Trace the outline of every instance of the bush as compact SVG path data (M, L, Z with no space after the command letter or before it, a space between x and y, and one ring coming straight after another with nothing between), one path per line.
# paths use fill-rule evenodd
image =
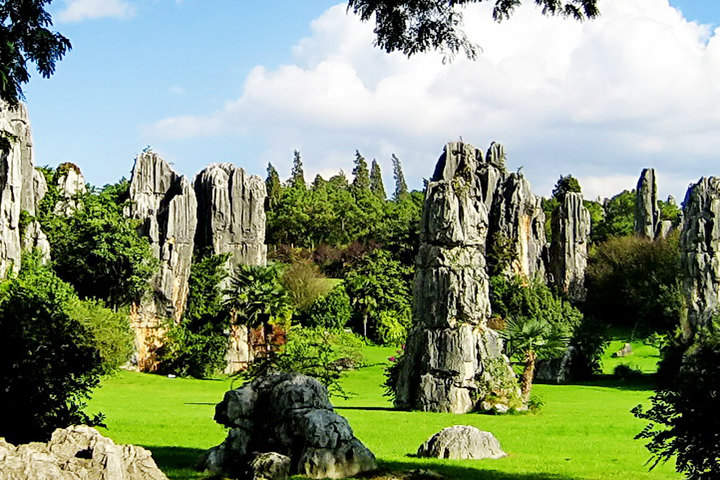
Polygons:
M570 342L570 346L576 350L570 365L570 377L576 379L588 379L594 375L600 373L602 366L602 356L609 342L608 337L608 326L602 323L589 316L585 316L580 324L576 329Z
M101 358L104 374L112 373L127 362L130 358L134 349L134 335L131 329L127 313L116 312L107 308L100 300L82 300L72 297L68 302L66 308L68 315L84 326L92 335Z
M630 380L634 380L642 378L643 374L640 368L636 366L628 364L619 364L614 368L613 373L616 378L623 381Z
M308 260L300 260L294 262L285 268L281 278L281 282L288 294L289 299L296 311L302 313L306 311L310 305L320 297L328 293L331 287L326 278L320 271L318 267Z
M652 468L676 456L676 471L685 473L686 478L692 480L713 480L720 477L720 421L720 335L716 327L701 333L694 344L686 352L682 359L680 369L673 378L665 387L657 390L651 399L651 409L645 410L639 405L633 409L634 416L651 422L634 438L649 440L646 446L652 455Z
M380 343L387 345L400 345L404 342L411 324L411 319L408 310L404 312L388 311L380 312L377 325L377 338Z
M307 313L307 325L311 327L317 327L334 330L343 328L351 318L352 310L349 297L343 285L339 284L334 287L328 294L315 300L310 306Z
M4 410L0 418L0 434L13 444L31 441L45 441L55 429L73 424L98 424L103 418L99 415L91 417L84 412L85 401L98 384L103 368L103 360L91 330L69 313L68 304L76 300L72 287L58 278L49 268L42 265L37 256L25 256L18 278L3 282L0 303L0 404Z

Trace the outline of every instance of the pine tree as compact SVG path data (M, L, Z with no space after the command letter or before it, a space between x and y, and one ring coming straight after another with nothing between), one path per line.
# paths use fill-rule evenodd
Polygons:
M353 170L354 179L352 183L353 190L356 192L369 191L370 189L370 177L366 160L360 153L360 152L356 150L356 158L354 162L355 166Z
M392 154L393 173L395 181L395 189L394 198L396 199L403 195L408 194L408 188L404 176L402 169L401 163L398 157L394 154Z
M315 177L312 184L312 190L317 190L321 188L328 183L322 176L318 173Z
M294 149L293 167L291 171L291 177L289 181L291 188L298 188L303 190L307 189L307 185L305 181L303 167L300 152Z
M379 165L375 159L373 159L371 168L370 177L370 190L379 198L383 201L387 199L381 172Z
M282 191L282 187L278 172L272 164L268 162L267 173L267 177L265 181L267 195L266 200L266 206L270 209L274 208L278 203L280 199Z

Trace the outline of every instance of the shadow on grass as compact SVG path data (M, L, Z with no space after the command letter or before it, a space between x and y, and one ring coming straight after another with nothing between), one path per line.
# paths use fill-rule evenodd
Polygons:
M489 464L481 461L475 468L471 467L448 464L443 461L434 461L431 459L423 459L416 462L388 461L378 460L379 466L382 470L397 471L403 471L421 469L434 471L442 475L446 478L454 480L475 480L479 479L486 480L576 480L572 477L550 473L539 472L517 473L512 473L502 472L488 468Z
M153 458L160 469L172 480L193 480L205 478L208 475L197 471L196 468L200 461L206 450L193 448L161 446L142 446L152 452Z
M342 406L334 406L333 408L336 410L348 410L371 411L403 411L392 407L364 407Z
M621 390L636 391L654 390L657 386L658 381L655 374L643 374L636 377L624 379L620 379L613 375L606 374L597 376L591 380L578 382L574 382L573 385L591 386L617 389Z

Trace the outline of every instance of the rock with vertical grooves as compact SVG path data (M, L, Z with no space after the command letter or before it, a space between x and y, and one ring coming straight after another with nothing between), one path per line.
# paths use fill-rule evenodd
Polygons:
M660 212L657 200L657 187L654 168L645 168L642 172L637 185L636 192L636 199L634 221L634 225L635 233L643 238L653 239L657 236L660 218Z
M4 277L18 271L22 249L36 247L40 249L45 257L49 259L49 245L37 222L33 221L21 226L20 218L22 210L31 216L36 214L37 207L47 189L43 175L34 168L32 135L28 113L24 104L19 104L15 109L0 101L0 131L9 132L14 138L10 139L10 151L0 153L0 277Z
M408 337L405 352L396 371L395 399L397 407L427 411L464 413L477 407L490 396L505 406L518 398L514 376L506 358L502 354L502 344L496 333L486 326L490 311L488 284L484 255L488 225L488 212L485 201L488 193L482 179L487 166L478 150L464 143L450 143L446 147L427 188L420 233L421 243L416 262L413 314L415 324Z
M562 202L553 213L552 220L552 242L550 248L550 270L554 285L566 292L573 300L581 300L585 298L586 291L584 284L585 269L587 264L588 248L591 221L589 211L583 206L583 198L581 193L570 192L566 194Z
M125 214L141 221L141 233L148 238L154 255L160 262L159 270L150 281L151 290L133 310L131 318L136 335L137 363L141 370L154 369L153 351L159 344L163 335L162 324L166 318L179 322L184 311L189 287L188 282L194 245L194 239L197 223L197 204L194 190L186 178L176 173L169 164L153 152L144 152L136 158L129 189L130 204Z
M545 217L541 199L531 192L530 185L523 175L518 173L509 173L497 186L490 214L489 243L488 249L489 253L498 248L512 248L513 260L505 274L510 275L518 275L528 278L545 278L545 266L543 258L546 247L545 226Z
M688 333L707 324L720 306L720 177L702 177L698 183L691 185L687 192L684 203L684 221L680 241L680 255L683 289L688 309L688 324L683 325Z
M84 177L79 167L71 163L64 163L58 166L55 182L58 194L58 200L54 207L54 213L58 215L69 216L73 214L80 206L79 196L85 194L87 190Z
M266 261L265 228L265 216L264 205L266 194L265 184L260 177L246 174L243 169L227 163L209 165L195 177L194 186L198 202L198 224L196 242L199 250L213 254L230 253L230 267L241 264L252 265L264 265Z

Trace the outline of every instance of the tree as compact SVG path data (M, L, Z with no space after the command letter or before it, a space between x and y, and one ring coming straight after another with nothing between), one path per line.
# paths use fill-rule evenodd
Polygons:
M630 191L626 190L604 202L605 215L602 221L598 223L593 240L599 242L607 239L611 237L621 237L633 235L634 231L634 217L636 196L634 190Z
M367 163L364 157L356 149L356 157L354 161L355 166L352 173L354 177L352 184L353 191L357 195L370 190L370 178Z
M463 30L461 9L468 4L480 3L485 0L348 0L348 8L365 21L374 20L375 24L376 45L388 52L399 51L408 56L432 50L438 50L444 53L446 58L452 58L462 50L468 58L476 59L478 47L469 40ZM536 4L542 7L542 13L546 15L560 15L581 20L596 17L599 13L596 0L535 0ZM499 21L509 18L517 6L521 4L521 0L494 0L493 19Z
M375 159L373 159L370 174L370 190L380 199L384 201L387 199L382 177L381 170L379 165Z
M506 340L506 348L511 356L520 357L524 363L523 373L521 377L521 396L524 403L529 403L536 360L540 359L561 357L566 351L569 339L557 325L537 319L520 315L506 320L505 329L500 332L502 337Z
M401 163L398 157L393 153L391 157L393 168L393 173L395 182L395 186L394 197L396 199L403 195L408 194L408 188L404 176Z
M720 336L716 323L705 332L700 332L694 343L682 357L680 370L666 386L657 390L651 398L651 407L645 411L640 404L632 410L635 416L650 422L635 438L649 440L646 446L651 453L651 468L676 456L676 471L685 473L685 477L690 480L712 480L720 478L720 418L718 411L720 407Z
M556 184L552 192L552 196L559 202L563 201L567 193L581 193L582 191L578 180L571 175L563 176L561 175Z
M299 151L295 150L294 149L293 156L294 154L293 165L291 172L291 176L289 182L291 188L305 190L307 187L304 176L303 166L301 156Z
M267 197L266 198L266 210L275 208L280 200L282 193L282 186L278 172L272 164L268 162L267 173L267 177L265 181Z
M30 441L46 441L55 429L81 423L98 425L102 416L89 417L84 411L84 401L98 384L103 369L102 360L91 331L68 312L68 303L76 299L71 286L57 277L49 267L42 265L39 256L25 255L19 277L3 282L0 294L0 404L6 413L0 416L0 436L13 443L22 443Z
M254 328L277 321L283 322L290 318L291 311L290 300L286 291L280 283L280 270L274 266L261 266L239 265L231 277L229 286L223 292L225 297L224 306L238 317L238 322Z

